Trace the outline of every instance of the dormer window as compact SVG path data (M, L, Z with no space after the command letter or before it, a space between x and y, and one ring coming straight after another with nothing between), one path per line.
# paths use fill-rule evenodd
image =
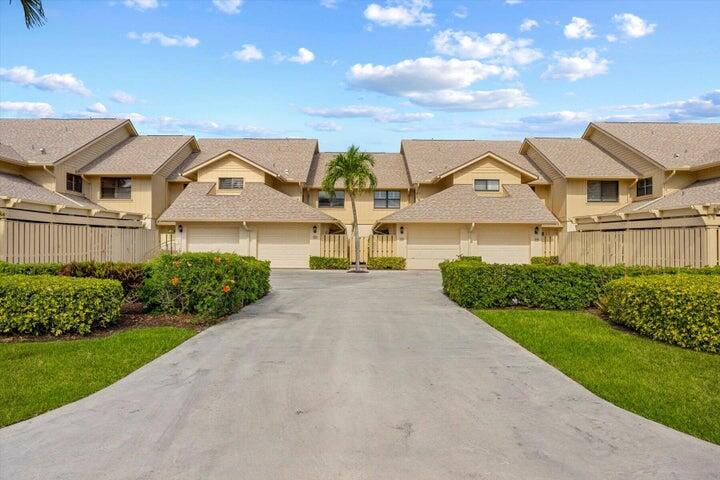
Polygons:
M218 181L218 188L221 190L239 190L243 189L244 185L244 178L238 177L221 177Z
M653 181L652 177L640 179L637 183L636 194L638 197L642 196L651 195L653 191Z
M474 187L475 191L482 192L499 192L500 186L500 181L497 179L474 179Z
M69 173L66 173L66 190L69 192L74 192L82 194L83 181L81 176Z

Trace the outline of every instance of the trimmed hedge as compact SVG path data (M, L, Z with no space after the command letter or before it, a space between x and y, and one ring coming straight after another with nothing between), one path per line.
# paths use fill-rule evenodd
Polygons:
M120 281L126 295L136 290L141 287L146 277L146 265L138 263L104 262L89 262L75 262L64 265L60 268L59 275L66 276L88 278L112 279Z
M46 334L59 335L65 333L87 334L97 327L104 327L117 321L123 297L123 289L119 281L82 278L75 278L46 275L0 275L0 332L10 334Z
M607 285L606 303L608 315L611 321L628 327L647 337L687 348L709 352L720 353L720 276L691 275L681 274L679 275L658 275L614 280Z
M370 270L406 270L406 259L403 257L372 257L367 260L367 268Z
M332 270L345 270L349 269L350 265L350 261L348 258L340 257L327 257L311 256L309 261L309 265L310 269L317 270L329 269Z
M16 275L20 274L25 275L58 275L63 265L60 263L29 263L17 264L0 261L0 275Z
M183 313L196 314L203 318L217 318L237 312L240 308L261 298L270 291L270 262L257 260L251 257L242 257L235 254L205 253L185 253L178 255L164 254L149 262L147 269L147 278L138 292L140 299L149 310L174 314Z
M544 265L520 265L486 264L459 259L440 263L444 292L459 305L469 308L493 308L519 305L535 308L565 310L575 310L590 307L598 301L605 291L608 282L626 276L686 273L705 274L720 274L720 267L696 268L664 268L616 266L610 267L571 264L550 266Z
M550 265L559 265L559 256L536 256L531 258L531 264Z

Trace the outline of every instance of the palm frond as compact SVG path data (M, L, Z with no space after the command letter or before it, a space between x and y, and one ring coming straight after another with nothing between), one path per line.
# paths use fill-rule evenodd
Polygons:
M28 29L41 26L46 22L45 14L42 3L42 0L20 0L22 6L24 11L25 24ZM9 1L12 3L12 0Z

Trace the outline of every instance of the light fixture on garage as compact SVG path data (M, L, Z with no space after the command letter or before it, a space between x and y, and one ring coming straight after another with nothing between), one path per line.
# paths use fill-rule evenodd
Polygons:
M400 226L400 233L401 235L404 234L404 226Z
M316 234L318 229L317 225L313 225L313 233Z
M178 225L178 232L181 233L183 232L183 227L182 225Z
M537 225L534 229L535 236L536 235L540 234L539 233L539 228Z

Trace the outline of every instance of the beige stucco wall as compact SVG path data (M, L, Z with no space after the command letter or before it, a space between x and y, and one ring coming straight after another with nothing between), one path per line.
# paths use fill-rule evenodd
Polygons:
M566 211L566 218L560 218L563 220L578 216L592 215L610 212L617 209L626 204L630 201L629 191L632 180L619 180L619 189L618 202L587 202L587 180L583 179L568 179L566 185L567 185L566 196L567 200Z
M453 174L453 184L474 184L474 179L496 179L500 181L500 192L504 184L521 184L521 173L496 160L490 158L486 158L459 171Z
M86 177L84 184L85 196L94 202L108 209L113 210L144 214L153 218L157 218L162 208L157 206L153 210L153 182L150 176L135 176L131 177L132 181L131 195L131 199L104 199L100 198L101 190L101 176ZM156 190L154 198L164 198L164 194ZM155 188L158 188L158 183L155 181ZM164 193L164 184L162 184L162 189Z
M187 184L178 182L167 182L167 203L166 208L169 207L182 192Z
M356 205L359 225L366 225L371 226L384 217L398 210L399 209L374 209L373 192L366 192L356 199ZM352 225L352 208L350 198L346 195L344 208L332 208L318 207L318 196L319 190L311 190L309 193L309 205L318 208L325 213L341 221L347 226ZM406 188L405 190L400 190L401 202L401 209L409 205L409 193ZM397 189L387 189L390 190L399 190Z
M228 154L226 157L215 161L197 171L197 181L202 182L212 182L217 184L219 178L224 177L239 177L244 178L244 183L255 182L266 183L266 174L261 170L243 161L232 155ZM216 194L232 194L237 193L232 191L223 191L216 188Z

